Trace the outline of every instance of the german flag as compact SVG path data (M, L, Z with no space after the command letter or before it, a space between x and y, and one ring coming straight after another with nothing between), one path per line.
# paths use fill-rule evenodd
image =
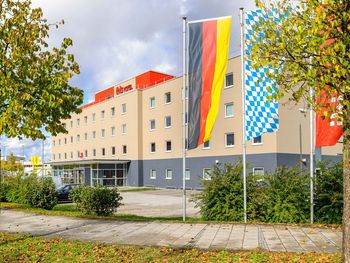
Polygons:
M188 66L189 88L188 123L188 149L193 149L210 139L211 133L219 110L220 98L226 72L228 60L228 56L230 33L231 17L223 17L225 18L212 19L199 21L189 22L189 42L188 51L189 57Z

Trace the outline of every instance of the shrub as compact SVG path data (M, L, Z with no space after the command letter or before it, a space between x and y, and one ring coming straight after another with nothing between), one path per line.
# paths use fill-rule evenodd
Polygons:
M309 211L310 207L309 198L309 175L300 171L298 167L293 168L281 167L276 169L275 173L270 175L266 175L265 178L269 186L266 192L267 196L266 201L266 221L274 223L296 223L307 222L309 218Z
M41 208L45 209L50 210L56 205L58 201L56 188L52 178L39 178L41 179L37 179L36 183L33 188L29 190L29 194L27 198L27 200L28 204L32 207Z
M342 224L343 202L343 169L342 162L334 164L330 163L320 163L319 165L321 173L315 177L315 220L320 223L335 224Z
M5 182L0 182L0 202L7 202L7 200L6 196L10 188L9 184Z
M74 188L70 196L73 202L77 204L77 208L84 214L109 215L117 211L117 209L121 204L122 197L116 188L108 188L99 185L95 187L86 186L82 186Z
M10 202L24 204L28 204L28 200L30 196L30 191L35 188L35 187L37 183L37 177L35 176L29 176L25 177L22 173L17 175L12 177L12 176L7 178L9 187L8 191L6 195L6 199Z
M222 169L217 165L214 166L210 174L211 180L202 181L203 191L194 196L192 200L196 203L196 207L199 207L202 215L203 219L208 220L233 221L241 221L243 218L243 194L242 171L242 167L241 163L234 164L226 163Z

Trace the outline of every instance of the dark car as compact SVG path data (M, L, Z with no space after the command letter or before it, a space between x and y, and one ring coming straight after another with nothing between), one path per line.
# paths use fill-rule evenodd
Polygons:
M70 198L69 196L73 189L74 188L80 186L79 184L65 184L67 185L63 185L59 187L58 187L57 191L58 195L58 202L71 202Z

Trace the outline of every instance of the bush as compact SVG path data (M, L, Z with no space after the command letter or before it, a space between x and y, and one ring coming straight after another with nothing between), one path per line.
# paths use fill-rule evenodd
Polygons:
M56 205L58 201L57 192L55 185L52 179L53 178L39 178L41 179L37 179L35 186L31 189L29 190L29 194L27 198L27 200L28 204L32 207L41 208L45 209L50 210Z
M300 171L298 167L293 168L281 167L276 169L275 173L270 175L266 175L265 178L269 186L267 191L266 216L266 221L274 223L297 223L308 222L309 218L310 205L309 198L309 174Z
M30 191L36 187L37 181L37 177L32 175L33 176L29 176L25 177L22 173L17 175L12 177L12 176L7 178L9 187L8 191L6 195L6 199L10 202L24 204L28 204L28 201L30 197L31 193Z
M202 183L204 190L196 195L192 199L200 209L203 219L208 220L233 221L242 221L244 213L243 206L243 191L242 170L242 166L241 162L234 165L227 162L222 170L217 164L212 169L210 174L211 180L203 181Z
M8 192L10 188L11 187L7 184L9 183L3 182L1 182L0 185L0 202L6 202L8 201L6 197Z
M335 224L342 224L343 202L343 167L341 162L340 162L336 164L326 163L320 163L319 165L321 173L315 177L315 220L320 223Z
M77 204L77 207L82 213L92 215L90 214L103 215L109 215L117 211L117 209L121 204L122 197L116 188L108 188L99 185L95 187L86 186L82 186L74 188L70 196L73 202Z

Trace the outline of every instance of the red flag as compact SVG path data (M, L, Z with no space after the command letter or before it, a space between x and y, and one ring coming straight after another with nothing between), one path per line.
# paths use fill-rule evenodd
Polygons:
M317 98L317 103L321 105L321 110L317 112L316 117L316 147L328 146L332 146L336 144L342 135L343 133L342 127L342 123L336 119L336 113L330 115L326 113L331 109L337 108L339 110L339 98L336 94L330 98L329 95L326 95L325 92L321 92L321 96Z

